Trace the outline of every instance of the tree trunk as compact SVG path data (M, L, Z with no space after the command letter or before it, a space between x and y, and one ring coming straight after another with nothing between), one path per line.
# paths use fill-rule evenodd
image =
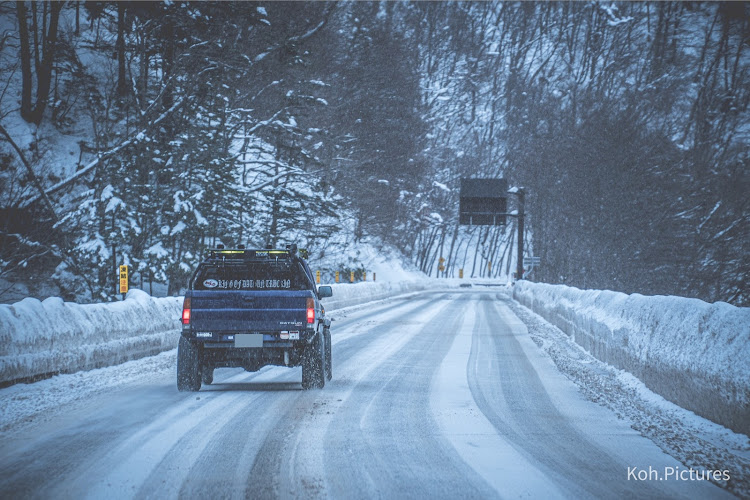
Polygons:
M117 92L118 96L123 97L127 95L126 67L125 60L125 43L124 39L125 23L125 12L126 6L124 2L118 2L117 6L118 10L117 30L116 51L117 51L118 67Z
M279 195L279 185L278 176L280 172L279 169L279 163L282 158L280 145L277 144L276 153L275 176L273 183L273 190L272 211L271 215L272 219L269 231L269 238L267 244L274 248L276 248L278 237L278 228L280 204Z
M20 111L22 118L28 122L31 122L31 115L32 105L31 100L33 81L32 82L31 59L29 33L27 22L27 10L24 2L20 1L16 4L19 27L20 45L20 54L22 78L21 105Z
M51 2L50 9L49 25L47 32L43 33L42 48L42 57L36 76L36 87L37 91L36 103L32 103L32 97L33 75L31 69L31 59L29 33L27 21L27 10L24 2L16 2L19 26L20 46L20 54L22 70L22 95L20 112L23 119L28 122L36 125L40 124L46 107L51 86L52 70L55 54L59 18L64 2Z
M173 21L169 16L165 16L163 30L164 30L165 44L163 57L162 82L164 89L162 100L162 105L164 109L169 109L173 104L173 94L170 80L172 76L175 50L174 37L174 28Z

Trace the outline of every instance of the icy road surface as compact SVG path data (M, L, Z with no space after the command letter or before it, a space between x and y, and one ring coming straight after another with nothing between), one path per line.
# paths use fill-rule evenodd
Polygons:
M332 314L334 377L323 390L301 391L301 370L273 367L251 374L238 369L217 369L214 383L197 393L178 393L175 383L175 351L115 367L0 390L0 496L4 498L476 498L572 498L671 497L720 498L732 496L707 481L678 480L664 475L688 469L608 409L588 400L532 340L525 325L512 313L507 296L487 289L420 294Z

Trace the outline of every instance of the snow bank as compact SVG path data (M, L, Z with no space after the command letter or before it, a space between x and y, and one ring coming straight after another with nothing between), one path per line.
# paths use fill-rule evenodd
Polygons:
M582 290L561 285L518 282L513 288L513 297L559 328L598 359L635 375L650 389L678 405L735 431L750 435L750 309L737 307L721 302L712 304L696 299L667 296L646 296L608 291Z
M332 284L333 296L330 298L323 299L322 303L327 311L329 311L373 301L384 299L406 293L424 290L434 286L439 282L431 280L416 280L412 281L382 282L362 282L354 284Z
M63 302L62 298L49 298L42 301L30 297L11 305L0 305L0 383L55 373L68 373L112 365L158 353L175 347L179 336L179 320L183 299L174 297L154 299L142 290L130 290L123 302L81 305Z
M122 302L82 305L64 302L59 298L50 298L43 301L28 298L11 305L0 305L0 384L51 374L68 373L118 364L130 360L153 355L176 347L179 338L182 297L153 298L141 290L132 289ZM325 299L324 305L328 311L433 287L431 279L397 282L366 282L355 284L334 284L334 297Z

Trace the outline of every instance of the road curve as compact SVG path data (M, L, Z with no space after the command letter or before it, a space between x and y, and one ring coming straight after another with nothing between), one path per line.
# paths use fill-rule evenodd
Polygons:
M686 468L604 408L582 398L574 384L561 375L530 339L525 326L508 308L506 295L485 289L425 293L333 313L334 377L323 390L301 391L299 369L269 368L251 374L235 368L217 370L214 383L193 394L176 392L174 368L154 371L153 377L122 384L117 389L53 409L30 424L19 425L0 445L0 498L476 498L729 497L726 492L707 482L654 478L653 474ZM649 471L653 477L641 482L633 471Z

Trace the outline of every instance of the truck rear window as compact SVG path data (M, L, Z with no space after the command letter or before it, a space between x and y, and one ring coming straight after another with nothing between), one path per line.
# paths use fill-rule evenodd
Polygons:
M220 265L203 264L199 267L191 284L191 288L197 290L225 290L229 289L244 290L293 290L308 289L310 285L304 272L298 264L293 262L249 262L245 263Z

